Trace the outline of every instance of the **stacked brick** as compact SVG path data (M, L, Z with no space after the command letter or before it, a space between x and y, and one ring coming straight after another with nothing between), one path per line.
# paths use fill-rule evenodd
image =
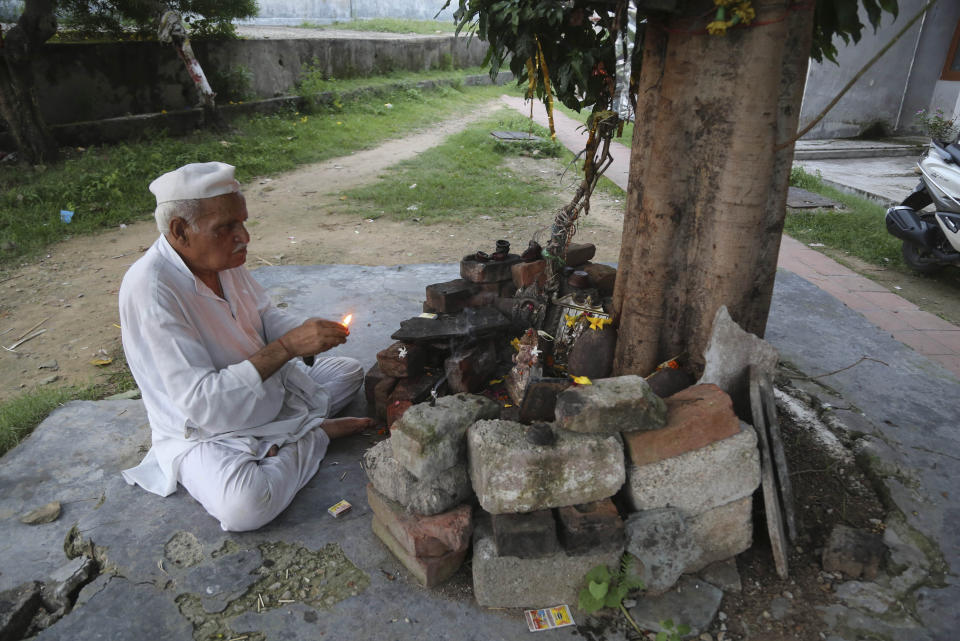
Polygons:
M545 603L575 603L585 573L598 564L616 567L625 545L625 524L612 500L626 482L622 430L653 429L666 423L666 405L639 376L595 380L593 385L572 387L558 394L555 410L556 419L551 427L554 438L547 444L528 438L526 425L500 420L478 421L467 433L471 479L481 507L487 515L478 524L474 539L473 574L475 596L480 604L491 607L534 606Z
M506 345L506 341L495 342L494 338L485 338L462 345L453 345L451 341L397 341L377 354L377 364L368 371L365 384L367 404L373 414L390 427L412 406L429 399L431 391L442 382L445 391L452 393L477 393L484 389L497 370L498 357L505 361L510 359L498 353L498 346ZM506 254L499 260L478 260L476 255L465 256L460 263L461 278L427 286L424 312L448 316L457 315L471 308L486 307L494 308L509 316L512 310L516 293L535 284L544 285L546 264L545 259L525 260L515 254ZM587 272L589 283L604 297L612 294L616 273L615 268L589 262L597 250L593 243L570 244L566 254L567 266Z
M435 405L424 403L412 406L394 425L390 438L371 448L363 458L369 479L368 500L374 515L372 526L375 533L419 582L427 587L432 587L448 579L461 565L469 548L473 528L472 505L468 502L472 495L466 459L465 435L469 427L477 421L499 415L499 404L476 395L459 394L438 399Z
M690 387L667 398L667 419L665 425L655 430L624 432L628 458L625 500L634 512L627 520L628 550L640 559L644 568L644 579L648 593L663 592L672 586L681 574L695 572L716 561L732 557L748 549L752 542L752 495L760 483L760 465L756 434L751 426L736 419L731 398L716 385L707 384Z

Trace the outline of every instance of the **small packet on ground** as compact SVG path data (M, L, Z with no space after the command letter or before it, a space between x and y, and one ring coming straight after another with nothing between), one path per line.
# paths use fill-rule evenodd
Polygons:
M529 631L533 632L575 625L574 621L567 605L560 605L549 608L534 610L526 610L524 613Z
M344 499L332 506L326 511L336 518L352 509L352 505Z

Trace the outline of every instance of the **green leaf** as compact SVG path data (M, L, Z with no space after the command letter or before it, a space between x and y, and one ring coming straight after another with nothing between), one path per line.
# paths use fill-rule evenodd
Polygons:
M590 581L587 588L593 597L599 600L604 598L609 589L609 585L607 582L597 583L599 582Z
M618 585L607 593L604 603L607 608L618 608L629 590L624 585Z
M592 595L588 589L584 588L579 592L579 608L586 613L591 614L599 610L603 607L603 602Z
M604 565L597 565L586 574L585 579L589 582L593 582L600 583L609 582L610 578L609 569Z
M685 624L681 624L676 627L676 631L681 637L689 633L691 629L689 625Z
M669 641L668 633L664 631L661 631L657 633L656 637L656 641Z

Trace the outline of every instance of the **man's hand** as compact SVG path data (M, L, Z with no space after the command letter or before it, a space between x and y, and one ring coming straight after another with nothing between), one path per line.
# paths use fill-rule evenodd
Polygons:
M291 330L278 340L292 358L298 356L309 356L323 352L346 342L350 330L338 322L316 318L308 320L298 327Z
M326 351L346 342L349 332L348 328L338 322L316 318L308 320L252 355L248 358L261 376L261 380L265 380L278 370L290 359L300 356L309 356Z

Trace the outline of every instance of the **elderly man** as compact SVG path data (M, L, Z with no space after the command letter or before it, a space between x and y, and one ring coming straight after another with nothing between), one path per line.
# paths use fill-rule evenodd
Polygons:
M122 472L125 479L161 496L172 494L178 482L228 531L254 530L274 519L317 471L331 439L359 432L373 423L367 418L330 418L350 402L362 383L364 373L358 361L348 358L318 358L310 368L297 357L314 355L344 343L350 331L340 323L314 318L302 322L271 306L265 292L243 267L249 235L244 226L248 213L231 165L212 162L189 164L158 178L149 185L157 200L155 216L161 236L124 276L119 297L122 339L127 362L142 392L152 431L152 447L139 466Z

